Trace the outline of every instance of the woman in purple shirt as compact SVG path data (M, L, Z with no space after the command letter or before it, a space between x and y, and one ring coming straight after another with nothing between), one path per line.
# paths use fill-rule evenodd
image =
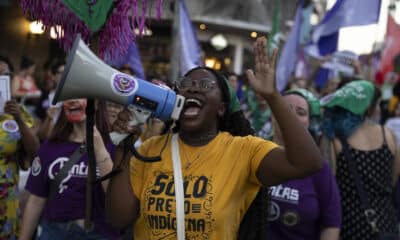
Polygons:
M330 168L326 161L322 169L318 172L308 177L287 182L270 188L271 198L270 211L268 219L270 223L270 240L280 239L291 240L338 240L341 221L341 213L339 191L334 177ZM311 121L311 117L319 113L319 106L313 104L318 102L311 93L303 89L296 89L286 93L284 99L291 107L300 121L305 127L310 129ZM279 144L284 144L277 126L273 140ZM313 136L319 136L314 132Z
M77 239L81 240L88 239L117 239L119 234L105 223L104 208L104 189L109 181L93 184L93 210L92 219L95 227L89 231L82 229L85 215L86 187L88 168L88 160L87 153L83 152L77 157L71 157L84 145L86 134L86 111L86 99L64 101L61 114L48 141L44 142L41 146L37 156L34 160L26 186L29 195L24 213L20 240L27 240L31 238L40 220L42 232L38 240L57 239L62 240ZM110 156L112 148L108 143L108 125L104 102L99 102L97 106L96 119L96 126L94 130L94 148L97 165L96 173L97 177L103 176L112 170L113 163ZM59 181L55 180L63 166L73 159L77 159L67 172Z

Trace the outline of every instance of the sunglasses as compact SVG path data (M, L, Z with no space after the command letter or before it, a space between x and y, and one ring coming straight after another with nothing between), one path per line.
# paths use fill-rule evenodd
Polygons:
M195 79L195 80L188 77L183 77L177 84L177 89L181 91L186 91L194 87L197 87L197 90L203 92L207 92L215 88L217 84L215 80L209 78Z

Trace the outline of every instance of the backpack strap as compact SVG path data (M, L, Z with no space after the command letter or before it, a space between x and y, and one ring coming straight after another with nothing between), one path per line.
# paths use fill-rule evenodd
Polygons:
M357 169L356 163L354 159L352 158L350 154L349 145L347 141L344 137L340 137L339 140L340 139L342 146L342 150L344 154L348 164L348 168L350 173L354 178L354 180L356 187L357 192L360 199L360 201L361 207L364 212L364 214L368 223L371 227L373 232L375 233L379 233L380 231L377 225L377 216L376 211L372 208L371 208L367 193L364 188L362 184L361 177Z
M68 175L73 166L82 156L82 155L86 153L86 147L83 143L75 150L69 158L69 159L63 166L59 171L59 172L55 177L50 183L50 186L48 198L49 199L55 196L55 194L59 192L60 184L61 184L63 179L65 179Z
M383 137L383 143L386 144L387 144L386 136L384 126L383 125L381 126Z

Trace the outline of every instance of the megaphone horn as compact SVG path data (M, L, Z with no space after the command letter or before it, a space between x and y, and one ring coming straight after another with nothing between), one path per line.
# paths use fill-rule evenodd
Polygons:
M150 111L152 116L165 121L171 119L178 119L184 104L184 97L176 94L174 91L156 85L143 80L123 73L107 65L94 54L85 44L78 35L75 40L71 51L68 57L65 69L63 73L62 78L56 90L55 96L53 100L53 104L62 101L70 99L88 98L93 99L97 98L114 102L125 106L132 105L136 108L144 110Z

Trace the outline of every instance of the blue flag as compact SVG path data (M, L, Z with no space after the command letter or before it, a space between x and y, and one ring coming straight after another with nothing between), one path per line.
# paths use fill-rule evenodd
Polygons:
M200 62L200 48L196 34L189 16L185 5L184 0L179 0L179 39L178 39L180 47L179 52L180 50L180 73L183 74L194 67L199 66Z
M294 24L289 35L287 40L281 52L278 63L276 71L277 72L276 76L277 80L277 88L280 92L284 90L295 68L296 63L299 50L300 34L302 18L303 1L301 0L299 3L296 13Z
M328 11L322 22L315 27L313 33L312 37L314 42L316 42L322 37L331 35L339 31L339 29L343 27L354 26L368 25L369 24L376 23L379 19L380 8L381 4L381 0L337 0L335 4L330 11Z
M381 0L337 0L333 7L327 12L323 20L314 28L312 36L312 41L310 45L306 47L305 51L309 54L315 57L324 56L336 52L337 50L340 28L344 27L366 25L376 23L379 19ZM328 79L328 69L320 69L316 77L316 83L317 87L323 87Z
M131 67L135 74L138 78L145 79L145 76L140 56L137 48L135 42L132 41L129 46L127 51L125 54L119 55L113 59L106 59L106 62L110 65L114 67L119 68L123 65L126 64L130 66L128 67Z

